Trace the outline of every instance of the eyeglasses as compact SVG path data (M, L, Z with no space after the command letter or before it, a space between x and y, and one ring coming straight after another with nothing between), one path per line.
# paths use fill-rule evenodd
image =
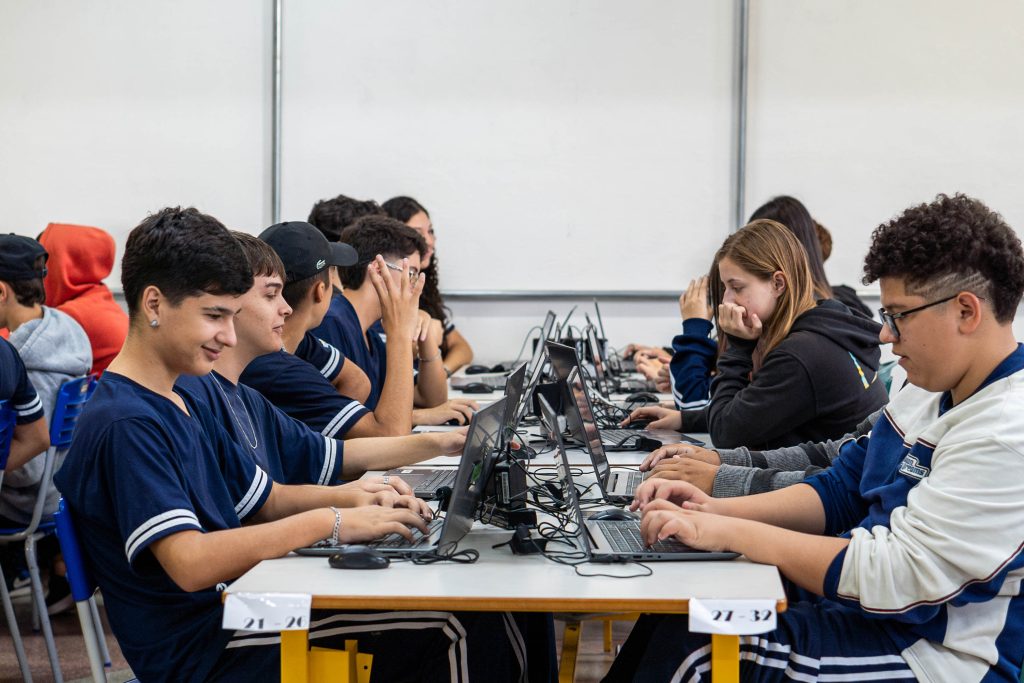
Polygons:
M897 313L889 313L884 308L880 308L878 312L883 322L889 329L897 340L901 337L896 321L916 312L945 303L959 296L959 292L948 297Z
M410 282L415 282L420 272L418 268L410 266L408 271L408 275ZM404 270L402 267L394 263L385 261L385 264L389 270L396 271L400 273Z

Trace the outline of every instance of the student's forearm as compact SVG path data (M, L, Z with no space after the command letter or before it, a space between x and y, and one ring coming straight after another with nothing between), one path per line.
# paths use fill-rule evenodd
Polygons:
M20 468L30 460L45 451L50 445L46 419L39 419L29 423L16 426L12 436L8 460L5 471L14 471Z
M444 357L444 365L447 369L449 373L453 373L472 362L473 358L473 351L467 340L456 330L452 330L448 334L447 338L448 342L448 352Z
M398 437L353 439L346 442L343 461L342 476L347 479L356 479L369 470L386 470L411 464L435 457L441 453L441 447L436 434L427 433Z
M342 508L366 504L365 493L351 485L333 486L301 485L284 485L275 483L270 496L253 519L258 522L270 522L319 508L335 507Z
M422 348L419 369L419 375L414 394L414 403L416 407L428 408L437 406L447 401L447 379L439 348L435 347L424 355Z
M332 383L340 395L365 403L371 391L371 384L364 371L353 362L346 362Z
M385 380L378 403L374 410L376 421L386 431L374 434L378 436L410 434L412 427L413 392L414 390L412 356L408 341L395 336L389 336L386 348L387 370Z
M152 551L172 580L183 590L191 592L237 578L263 560L279 557L298 547L302 547L331 536L336 516L331 510L324 508L310 511L281 520L234 529L210 532L186 531L163 538L153 543Z
M825 527L825 517L824 508L818 495L809 485L797 484L787 488L760 494L740 497L715 499L706 506L708 510L720 515L751 520L807 534L821 534Z
M806 590L822 595L826 573L833 560L849 543L848 539L802 533L758 522L738 520L732 528L726 545L731 550L741 553L753 561L777 566L784 576Z

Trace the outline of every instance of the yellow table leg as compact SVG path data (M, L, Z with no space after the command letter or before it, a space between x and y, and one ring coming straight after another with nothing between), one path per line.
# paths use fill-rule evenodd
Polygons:
M574 679L576 662L581 629L581 625L580 621L572 622L567 621L563 632L562 649L560 662L558 679L559 683L572 683Z
M308 636L308 631L302 630L281 631L281 683L307 683L309 679Z
M712 650L711 671L711 683L739 683L739 636L712 634L711 639Z
M603 629L603 652L608 653L612 652L613 640L613 636L612 629L614 617L604 618Z

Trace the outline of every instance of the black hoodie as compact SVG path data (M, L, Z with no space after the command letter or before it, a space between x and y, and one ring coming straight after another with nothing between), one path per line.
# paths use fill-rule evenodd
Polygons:
M761 450L838 438L854 430L861 421L887 402L888 396L883 382L876 377L880 361L879 323L853 314L839 301L825 300L797 318L789 334L765 357L761 369L751 378L756 342L728 336L728 348L718 360L718 374L711 386L711 402L707 410L708 427L714 446L724 448L746 447Z

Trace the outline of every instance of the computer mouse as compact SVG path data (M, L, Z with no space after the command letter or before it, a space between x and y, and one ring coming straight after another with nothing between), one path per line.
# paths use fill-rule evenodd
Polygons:
M491 369L487 366L474 364L466 367L465 370L465 374L469 375L478 374L482 374L491 372Z
M648 392L637 392L628 395L625 400L629 403L658 403L659 399L655 394Z
M507 372L511 370L502 363L498 363L490 368L490 372L497 373Z
M380 569L387 568L390 564L390 560L376 550L364 545L350 545L340 547L337 553L329 557L329 563L331 567L341 569Z
M464 421L460 421L459 418L453 418L443 423L443 426L462 426L466 424Z
M593 514L589 516L590 520L624 521L637 520L638 516L627 510L616 508L610 508Z
M638 430L647 428L651 421L644 419L635 419L628 422L625 426L625 428Z
M476 382L471 382L459 388L462 393L471 394L488 394L493 392L493 388L484 383Z

